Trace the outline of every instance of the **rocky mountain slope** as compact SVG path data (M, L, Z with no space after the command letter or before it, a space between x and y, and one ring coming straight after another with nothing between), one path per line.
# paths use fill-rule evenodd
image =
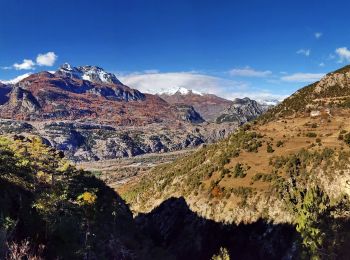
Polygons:
M218 143L204 147L191 155L178 159L171 163L159 166L142 178L126 184L118 189L135 212L148 212L171 197L183 197L191 210L204 218L224 223L254 223L260 219L270 222L294 226L300 237L294 240L296 252L290 248L290 257L346 259L349 247L350 221L349 217L350 207L350 131L348 97L350 91L349 78L349 66L329 74L319 81L300 90L251 124L246 124L237 131Z
M178 121L186 121L191 123L203 121L191 106L177 105L170 105L162 99L155 95L144 94L135 89L132 89L124 85L118 80L114 74L106 72L101 68L93 66L72 67L68 64L64 64L55 73L43 72L33 74L14 84L0 86L0 98L1 102L0 111L0 117L7 119L32 120L38 121L49 120L77 120L98 123L102 123L117 126L124 126L129 125L140 126L151 123L172 123Z
M34 74L11 86L12 90L8 95L1 97L7 101L0 106L0 116L3 118L27 120L79 120L100 122L107 123L114 125L140 125L153 122L172 120L176 119L176 110L157 96L147 95L125 86L108 74L103 74L103 77L111 77L111 82L94 79L94 81L88 81L78 77L87 78L86 74L78 74L79 68L72 68L66 72L63 67L53 74L46 72L42 72Z
M350 92L349 84L350 76L350 64L336 71L329 73L319 81L309 85L297 91L290 97L286 99L280 104L269 111L263 118L267 120L271 120L280 117L291 116L314 115L327 113L328 109L346 108L349 107L350 99L349 100Z
M183 88L179 88L175 93L165 93L158 95L163 99L171 104L186 104L194 107L195 110L207 121L213 121L228 107L233 103L231 101L224 99L212 94L204 94Z
M218 123L229 122L238 122L241 124L243 124L256 118L261 115L268 110L269 106L265 106L261 105L257 102L246 97L242 99L236 98L231 104L228 108L226 108L224 112L216 118L216 122Z

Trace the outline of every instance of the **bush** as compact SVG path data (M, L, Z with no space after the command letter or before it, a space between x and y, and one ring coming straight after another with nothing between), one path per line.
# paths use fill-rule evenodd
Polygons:
M253 181L258 181L262 178L264 174L262 173L256 173L252 178Z
M242 165L241 163L237 163L234 169L233 176L234 178L241 177L239 178L244 178L246 175L245 170Z
M313 132L308 132L307 134L306 132L306 137L314 138L317 137L317 134Z
M267 147L267 152L269 153L273 153L274 151L274 150L270 144L268 144Z
M221 170L221 175L220 173L221 178L223 178L228 174L231 172L226 168L225 168Z
M279 140L276 145L278 147L283 146L284 142L280 140Z
M346 144L350 145L350 133L346 133L348 134L345 134L343 139Z

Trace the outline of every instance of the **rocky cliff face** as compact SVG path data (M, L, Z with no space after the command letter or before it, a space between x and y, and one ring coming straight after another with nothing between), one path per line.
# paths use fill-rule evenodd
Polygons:
M176 104L178 105L174 105L174 107L178 113L179 116L178 117L179 119L185 121L198 124L199 123L203 123L204 121L204 120L200 114L191 106L183 104Z
M18 86L14 86L10 93L8 102L9 104L9 109L13 109L15 111L20 111L24 113L31 113L33 114L39 111L40 107L40 105L36 98L32 95L32 93Z
M143 127L136 127L128 126L119 127L101 124L87 123L81 123L65 121L47 122L30 121L0 120L0 134L9 134L37 135L42 137L45 143L56 148L64 152L68 158L74 161L83 161L111 159L136 156L148 153L160 153L179 150L196 147L204 143L210 143L225 137L238 127L234 124L224 124L220 125L206 124L194 125L188 122L184 122L180 124L174 124L171 129L166 125L158 123L151 124Z
M237 122L238 124L242 124L252 120L256 118L262 114L267 110L266 106L261 105L255 101L250 99L246 97L247 98L240 99L236 98L230 106L224 111L225 112L218 117L217 117L216 121L217 123L228 122Z

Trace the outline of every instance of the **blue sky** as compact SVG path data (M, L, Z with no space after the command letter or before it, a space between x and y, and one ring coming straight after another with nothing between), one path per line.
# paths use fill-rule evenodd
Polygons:
M260 1L168 0L127 0L73 0L33 0L0 0L1 17L0 22L0 80L8 80L25 73L33 73L43 70L55 70L61 63L68 62L73 65L98 65L116 74L129 85L151 92L170 87L185 87L215 93L228 98L244 95L255 97L282 97L315 80L325 73L346 65L350 60L350 21L347 16L350 4L345 1Z

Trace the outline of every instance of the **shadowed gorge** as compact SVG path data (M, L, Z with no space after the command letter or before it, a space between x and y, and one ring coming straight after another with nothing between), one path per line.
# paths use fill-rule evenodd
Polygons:
M232 225L220 223L200 217L194 212L190 210L184 198L170 198L149 213L137 216L135 220L144 234L149 234L149 237L156 246L162 247L173 256L177 259L209 259L218 252L221 247L227 248L232 259L281 259L291 254L296 254L293 251L293 243L297 240L298 235L293 226L286 224L276 224L268 223L262 220L249 224Z

